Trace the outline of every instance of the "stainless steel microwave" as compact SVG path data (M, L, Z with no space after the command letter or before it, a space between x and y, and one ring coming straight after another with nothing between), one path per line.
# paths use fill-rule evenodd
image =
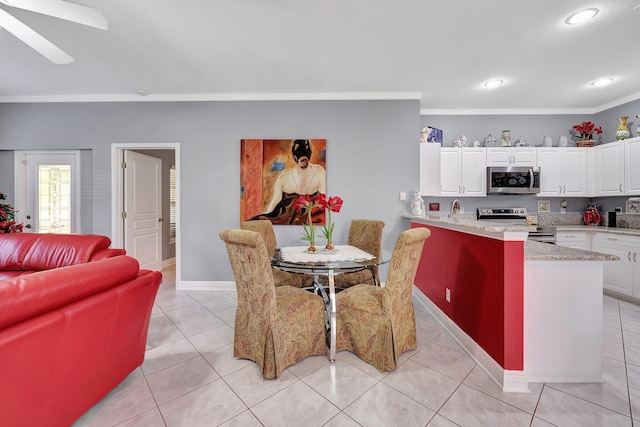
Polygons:
M487 194L535 194L540 192L540 167L535 167L512 166L508 167L487 167Z

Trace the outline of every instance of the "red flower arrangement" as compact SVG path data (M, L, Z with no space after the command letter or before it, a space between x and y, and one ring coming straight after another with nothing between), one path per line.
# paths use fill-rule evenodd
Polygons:
M328 250L333 249L332 240L332 236L335 226L332 222L331 217L332 212L338 213L342 207L343 201L340 197L334 196L327 198L326 194L319 194L315 196L302 195L294 202L293 206L296 211L301 213L305 211L307 215L307 223L303 225L304 235L301 239L310 243L309 251L314 253L317 249L315 247L315 225L312 220L312 213L315 208L319 208L323 210L328 210L328 219L323 228L323 235L328 240L326 248Z
M593 140L593 133L602 134L602 128L598 127L596 128L594 123L590 121L586 122L582 122L581 124L572 126L573 130L575 130L580 136L581 140Z

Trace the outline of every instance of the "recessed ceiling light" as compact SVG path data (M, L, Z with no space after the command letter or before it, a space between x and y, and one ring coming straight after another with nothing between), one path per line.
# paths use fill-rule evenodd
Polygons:
M149 94L150 93L146 90L142 89L138 89L134 92L138 95L141 96L148 96Z
M604 78L596 80L591 83L591 86L598 87L605 86L612 83L614 80L614 79L610 77L608 78Z
M484 84L485 87L490 88L494 88L499 86L503 84L505 82L501 79L491 79L493 80L486 81Z
M599 10L596 8L589 8L584 10L583 10L572 15L567 18L565 22L569 25L573 25L582 23L589 20L593 18L598 14Z

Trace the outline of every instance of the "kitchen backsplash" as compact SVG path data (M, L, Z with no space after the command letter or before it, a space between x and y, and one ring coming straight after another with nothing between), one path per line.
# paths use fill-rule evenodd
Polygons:
M575 225L585 225L582 214L539 214L539 221L541 226L552 226ZM617 227L622 228L629 228L640 229L640 215L618 214L617 217ZM608 226L608 218L605 213L602 217L602 226Z

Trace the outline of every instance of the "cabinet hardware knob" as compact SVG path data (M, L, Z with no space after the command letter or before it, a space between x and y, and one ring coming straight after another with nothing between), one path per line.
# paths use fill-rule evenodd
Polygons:
M637 254L634 252L633 257L634 262L637 262L636 257Z
M631 252L628 252L628 260L631 261Z
M622 192L622 184L620 184L619 187L619 191Z

